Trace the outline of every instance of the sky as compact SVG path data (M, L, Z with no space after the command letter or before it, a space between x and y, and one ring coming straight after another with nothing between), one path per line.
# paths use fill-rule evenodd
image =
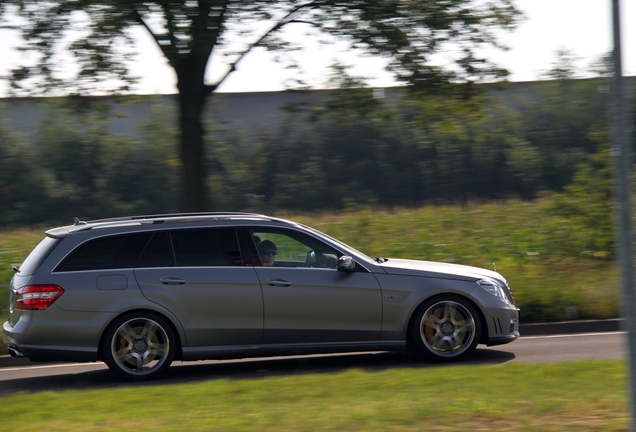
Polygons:
M584 77L590 63L612 49L612 27L611 0L515 0L515 4L526 16L514 32L502 32L502 39L511 49L507 51L487 50L487 56L511 72L509 81L530 81L541 79L555 60L555 51L562 49L570 50L577 58L580 76ZM272 55L259 50L247 56L217 91L226 92L280 91L286 88L285 83L287 79L301 78L313 88L326 88L329 67L335 60L352 66L349 73L367 78L367 84L373 87L387 87L397 85L383 69L383 60L376 58L363 58L346 51L341 44L323 46L310 39L306 41L308 48L304 53L298 54L298 59L303 68L303 73L284 70L272 60ZM176 93L176 82L175 75L152 40L140 29L136 34L139 50L138 60L132 65L132 72L142 78L137 90L139 94ZM636 0L621 0L623 71L624 75L636 75L636 25L627 25L636 22ZM8 37L6 33L0 33L3 43L0 47L0 74L5 73L20 57L15 48L19 42ZM207 76L210 83L215 82L224 72L223 64L214 60ZM0 97L7 96L7 84L0 81Z

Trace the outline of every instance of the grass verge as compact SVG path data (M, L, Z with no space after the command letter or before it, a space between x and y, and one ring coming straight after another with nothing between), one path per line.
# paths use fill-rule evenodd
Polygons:
M550 202L538 200L534 202L513 201L461 206L431 206L418 209L396 209L389 211L366 208L355 208L341 213L286 215L277 215L305 223L339 239L372 256L440 261L493 269L493 262L510 283L524 322L547 322L571 319L597 319L616 318L619 312L620 296L618 277L614 263L606 252L590 249L588 240L603 234L587 231L572 221L556 216L549 210ZM8 315L8 287L12 274L11 265L19 265L29 252L44 236L44 227L0 232L0 321L4 322Z
M124 388L9 395L0 399L0 416L5 430L36 431L119 431L134 426L149 430L178 431L216 430L221 431L333 431L356 430L379 431L592 431L627 431L629 422L626 385L626 364L621 360L545 364L463 365L420 368L400 368L378 371L354 369L332 374L313 374L243 380L216 380L180 385L133 385Z
M282 215L314 227L345 242L369 255L456 263L492 269L494 263L511 284L518 306L523 310L525 322L543 322L567 319L566 310L575 311L578 318L591 319L613 318L618 315L619 301L618 277L612 260L607 259L602 252L583 249L578 239L582 231L566 220L551 216L543 202L509 201L477 205L459 206L440 206L386 211L363 208L336 214L316 214ZM8 287L12 274L11 265L18 266L30 251L44 236L44 227L0 231L0 299L0 314L6 315L8 307Z

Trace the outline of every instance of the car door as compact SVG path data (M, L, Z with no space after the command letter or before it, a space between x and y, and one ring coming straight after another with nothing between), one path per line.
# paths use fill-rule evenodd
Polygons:
M336 270L339 254L335 249L312 237L294 230L266 228L254 228L249 231L260 257L261 265L256 265L255 269L262 287L264 306L264 323L263 344L348 342L378 340L381 330L382 310L381 289L375 277L370 273L364 271L347 273ZM275 248L275 255L265 256L266 252L272 252Z
M206 228L168 231L158 234L143 263L134 271L138 283L145 297L170 310L177 318L183 327L187 338L187 346L214 346L259 344L262 339L263 317L263 304L260 284L252 266L246 266L241 254L235 228Z

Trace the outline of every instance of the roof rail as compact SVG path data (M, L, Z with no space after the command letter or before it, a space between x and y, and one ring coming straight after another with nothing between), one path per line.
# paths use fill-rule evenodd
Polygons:
M170 218L206 216L244 216L267 217L267 216L255 213L241 212L192 212L190 213L176 213L164 214L146 215L123 217L100 219L87 221L88 224L111 222L119 222L143 220L164 219Z
M165 222L184 222L186 218L193 218L193 221L243 219L265 220L271 222L275 222L293 225L297 223L287 220L255 213L239 212L200 212L196 213L180 213L149 215L111 218L94 220L86 222L74 217L74 225L55 228L46 231L47 236L53 238L60 239L73 232L91 230L95 228L105 228L129 225L140 225L145 223L162 224Z

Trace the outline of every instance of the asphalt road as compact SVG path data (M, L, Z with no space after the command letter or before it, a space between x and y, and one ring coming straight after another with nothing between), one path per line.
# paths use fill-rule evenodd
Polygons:
M166 375L142 385L150 385L183 383L222 378L231 379L248 379L311 373L331 373L352 368L371 370L381 370L391 368L434 368L440 365L418 362L406 353L373 352L369 353L286 357L221 361L189 362L175 362ZM626 335L620 331L525 336L510 344L494 347L479 347L472 356L458 364L503 364L515 362L533 363L577 360L622 358L626 356ZM140 386L120 381L108 371L104 363L75 364L59 363L41 364L24 362L12 366L5 363L5 367L0 367L0 394L4 395L16 392L36 392L52 390L75 390L133 386Z

